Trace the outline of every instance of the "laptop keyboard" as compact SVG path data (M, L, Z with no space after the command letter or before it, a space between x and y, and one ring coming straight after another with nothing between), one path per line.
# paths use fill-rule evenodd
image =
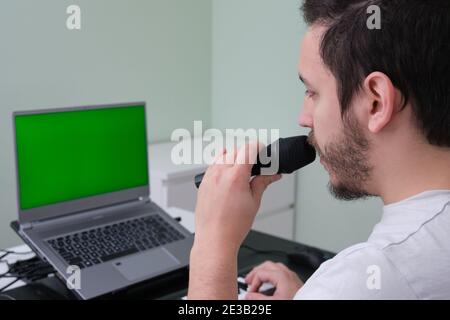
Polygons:
M184 236L158 215L153 215L116 223L91 229L77 233L51 239L47 241L50 246L63 257L64 260L70 265L76 265L82 268L88 267L124 256L143 251L184 239Z

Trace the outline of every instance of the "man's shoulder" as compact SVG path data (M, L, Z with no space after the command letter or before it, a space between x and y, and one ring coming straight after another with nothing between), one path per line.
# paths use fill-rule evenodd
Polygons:
M303 299L450 299L450 203L441 200L435 202L435 208L414 207L414 210L397 211L398 216L390 216L384 223L379 225L367 242L354 245L342 251L334 258L324 263L297 294L296 298ZM392 218L402 218L402 223L393 223Z
M440 212L428 220L423 222L417 230L406 237L401 241L395 242L383 247L382 252L397 268L411 285L418 296L424 299L450 299L450 206L446 205Z
M377 242L366 242L355 245L342 251L334 258L324 263L299 292L296 298L303 299L450 299L450 220L449 209L445 207L445 211L429 220L425 221L415 232L410 233L399 241L392 241L388 244Z
M419 202L414 206L400 206L393 212L389 212L375 227L368 241L378 247L391 251L397 249L403 250L410 246L417 247L414 243L416 239L431 238L441 238L445 240L444 242L449 243L450 235L449 231L450 223L450 193L447 201L442 200L431 202L426 204Z
M336 255L334 259L328 261L321 266L323 271L319 269L318 272L335 271L357 275L362 275L365 279L371 273L367 270L372 270L374 266L378 267L386 273L386 275L390 276L394 274L398 276L399 271L396 266L390 258L385 249L369 242L364 242L352 246L342 251Z
M411 287L401 273L386 255L382 248L368 242L364 242L348 248L342 251L332 259L324 263L305 284L305 285L298 293L296 299L413 299L417 298Z

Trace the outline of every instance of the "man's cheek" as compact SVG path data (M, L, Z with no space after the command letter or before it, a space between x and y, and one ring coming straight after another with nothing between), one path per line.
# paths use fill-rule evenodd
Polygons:
M330 108L322 108L317 110L316 118L317 124L316 122L315 130L318 136L317 140L318 144L322 147L328 143L336 140L336 138L340 136L340 132L342 132L342 127L339 113L331 112Z
M326 124L325 124L318 119L317 123L314 128L315 143L318 148L322 151L324 150L324 147L329 139L330 139L329 134L329 128L327 128Z

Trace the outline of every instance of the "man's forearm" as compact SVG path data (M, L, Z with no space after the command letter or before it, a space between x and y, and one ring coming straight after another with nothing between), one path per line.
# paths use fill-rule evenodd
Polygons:
M188 299L203 299L228 300L237 299L237 248L226 246L216 246L210 243L195 243L191 251L190 264L189 284Z

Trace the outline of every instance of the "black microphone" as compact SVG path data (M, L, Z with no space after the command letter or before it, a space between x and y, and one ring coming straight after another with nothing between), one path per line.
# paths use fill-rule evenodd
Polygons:
M257 163L253 165L251 176L261 175L261 170L268 170L265 173L269 171L273 162L267 160L274 160L278 159L278 171L272 174L289 174L315 161L316 155L315 149L307 142L307 136L295 136L297 137L281 138L274 143L266 147L258 154ZM205 173L195 175L195 184L198 189L205 174ZM263 161L265 159L268 161Z

